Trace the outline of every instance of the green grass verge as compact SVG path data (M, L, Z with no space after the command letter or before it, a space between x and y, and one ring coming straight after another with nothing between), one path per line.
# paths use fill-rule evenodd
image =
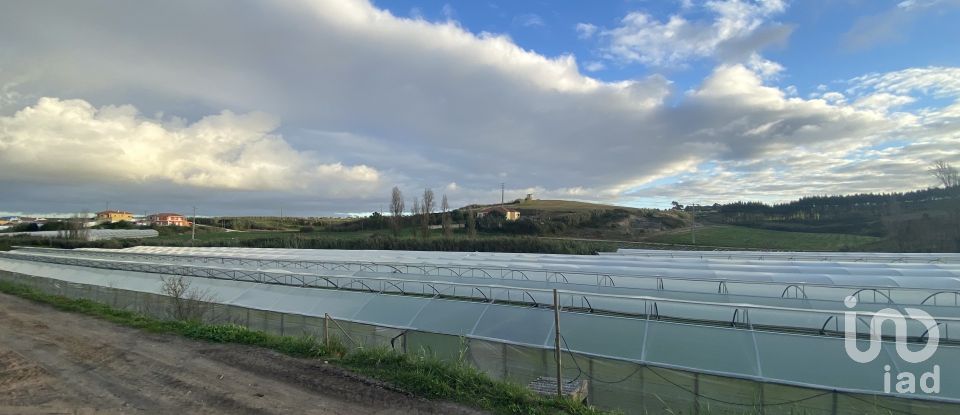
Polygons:
M794 232L761 229L726 225L716 225L697 229L696 239L698 245L706 245L719 247L773 249L784 250L811 251L835 251L856 250L881 240L877 237L843 234ZM691 232L687 230L682 232L671 232L652 236L646 240L652 242L678 244L692 244Z
M574 414L579 415L602 414L600 410L566 399L547 398L536 395L519 385L493 380L472 366L442 361L429 356L411 356L384 349L348 350L340 341L332 341L329 346L312 336L280 336L252 330L238 325L217 325L188 321L161 320L128 311L116 309L104 304L84 299L76 299L44 293L22 284L0 281L0 292L53 306L57 309L96 317L121 325L157 333L177 334L192 339L211 342L241 344L271 349L290 356L305 358L321 358L354 372L387 382L404 391L430 399L451 401L502 414Z

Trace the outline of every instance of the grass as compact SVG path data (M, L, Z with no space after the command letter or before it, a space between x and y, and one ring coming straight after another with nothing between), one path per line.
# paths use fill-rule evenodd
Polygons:
M630 211L643 211L643 209L611 205L575 201L561 200L539 200L523 201L522 199L520 203L510 203L503 205L511 208L537 210L549 212L586 212L600 210L622 209Z
M157 333L173 334L196 340L247 345L271 349L291 356L305 358L321 358L354 372L387 382L404 391L429 399L452 401L501 414L556 414L587 415L604 413L598 409L566 399L540 397L518 385L494 380L470 365L446 362L427 356L411 356L384 349L349 350L338 341L331 341L328 346L312 336L280 336L252 330L238 325L218 325L189 321L161 320L128 311L116 309L104 304L84 299L76 299L44 293L22 284L0 281L0 292L50 305L59 310L79 313L103 319L121 325Z
M881 240L877 237L843 234L795 232L762 229L725 225L714 225L697 229L696 236L698 245L735 248L751 248L804 251L837 251L856 250ZM649 237L647 240L651 242L690 245L692 240L690 229L684 231L663 233Z

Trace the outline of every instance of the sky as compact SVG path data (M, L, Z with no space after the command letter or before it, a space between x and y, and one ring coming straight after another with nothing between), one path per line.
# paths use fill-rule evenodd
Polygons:
M508 198L572 199L644 207L743 200L781 202L807 195L905 191L936 185L927 168L937 159L960 165L960 0L844 0L512 1L312 0L262 1L232 0L137 2L93 0L84 2L0 0L0 207L0 212L75 212L117 208L137 213L163 211L256 215L343 215L386 210L392 186L400 187L409 203L426 188L448 196L452 206L499 202L501 182Z

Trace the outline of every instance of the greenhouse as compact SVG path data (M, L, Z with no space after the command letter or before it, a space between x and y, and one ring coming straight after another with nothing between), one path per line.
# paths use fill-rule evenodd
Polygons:
M681 412L706 407L719 412L806 413L944 413L960 402L960 265L948 255L825 254L820 260L806 253L700 252L622 250L614 255L577 256L567 255L438 252L139 247L121 250L22 248L0 254L2 277L32 282L50 291L98 299L143 311L163 297L162 277L182 276L217 308L216 318L283 334L318 333L326 315L347 326L342 334L359 343L388 346L407 352L452 356L466 341L471 363L495 377L522 383L553 373L556 330L553 311L559 307L564 380L588 380L590 404L632 413L668 409ZM888 320L898 315L915 315L919 309L933 320L906 319L903 338L893 338L893 324L884 325L884 337L871 340L872 319ZM905 392L890 388L886 379L907 373L928 382ZM861 350L880 349L875 358L861 363L849 356L845 336ZM935 353L923 362L905 357L935 342Z

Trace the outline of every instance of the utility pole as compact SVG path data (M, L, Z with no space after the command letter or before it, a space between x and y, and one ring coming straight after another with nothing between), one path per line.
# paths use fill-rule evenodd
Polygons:
M504 199L504 189L505 183L502 182L501 185L501 205L504 204L505 200Z
M700 204L693 204L695 205L691 205L692 221L692 244L696 246L696 215L699 205Z
M195 232L197 224L196 221L196 206L193 206L193 222L191 226L191 241L195 241Z

